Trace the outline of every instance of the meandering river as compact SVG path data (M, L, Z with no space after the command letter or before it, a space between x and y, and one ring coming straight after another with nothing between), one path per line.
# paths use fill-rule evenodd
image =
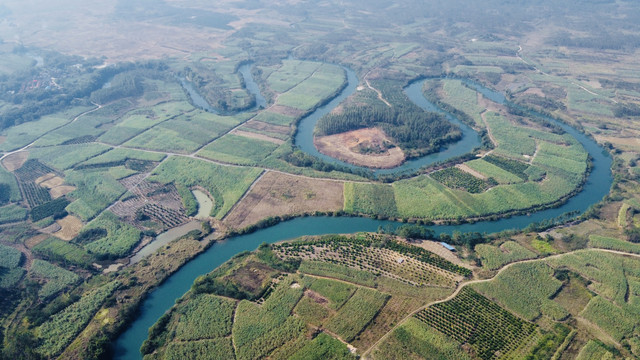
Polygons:
M318 235L332 233L351 233L361 231L376 231L380 225L398 227L399 223L362 218L339 217L305 217L295 219L246 235L240 236L216 243L207 250L190 261L150 294L141 304L138 316L128 329L119 337L115 344L115 359L129 359L140 358L139 348L148 335L148 328L188 290L197 276L208 273L238 253L247 250L253 250L263 242L272 243L305 235ZM579 141L591 156L593 168L582 190L560 207L544 210L528 215L521 215L494 221L487 221L451 226L433 226L435 233L450 233L454 231L491 233L509 229L525 228L530 223L555 218L565 213L574 211L583 212L593 204L601 200L609 191L612 182L611 167L612 159L594 140L565 124L550 118L544 117L549 121L560 126ZM356 90L358 79L351 70L347 69L348 85L335 99L302 120L295 139L296 143L303 151L331 162L338 163L342 162L321 154L313 146L313 130L318 119L330 111L348 96ZM395 169L378 170L376 173L413 171L420 167L466 153L479 145L479 139L475 132L449 114L448 118L463 129L463 140L449 146L442 152L408 162ZM429 111L439 110L422 96L423 80L406 87L405 92L416 104ZM500 103L506 102L503 95L472 82L466 82L485 96Z

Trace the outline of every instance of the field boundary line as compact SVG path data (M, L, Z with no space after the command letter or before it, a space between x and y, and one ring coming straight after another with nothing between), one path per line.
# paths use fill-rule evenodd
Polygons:
M535 262L548 260L578 253L591 251L612 253L617 255L630 256L640 258L640 254L629 253L621 251L598 248L585 248L559 254L538 258L515 261L505 265L497 271L495 275L487 279L478 279L466 281L459 283L455 291L444 299L433 301L421 307L402 319L392 328L362 354L362 359L368 359L369 353L385 340L399 327L412 317L421 311L431 306L446 302L451 300L457 296L464 287L471 285L492 281L496 279L501 273L511 267L519 264Z

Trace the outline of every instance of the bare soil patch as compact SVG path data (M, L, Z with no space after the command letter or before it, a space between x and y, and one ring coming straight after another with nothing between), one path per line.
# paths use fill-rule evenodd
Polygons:
M319 294L311 290L305 290L304 294L319 304L327 304L328 302L328 300L326 298Z
M391 142L387 137L382 130L375 128L366 128L328 136L316 137L314 140L314 144L321 153L355 165L373 168L393 168L403 163L405 159L405 153L398 147L387 148Z
M273 172L267 172L253 187L246 196L230 213L224 220L225 225L233 228L240 229L256 223L260 220L269 217L287 215L295 215L320 211L324 212L341 210L343 206L343 182L337 181L314 179Z
M22 151L7 156L2 162L3 165L7 170L12 172L20 168L27 160L29 155L28 151Z
M537 88L528 88L524 93L524 94L531 95L537 95L541 97L545 97L546 96L542 90L543 89Z
M438 242L427 240L416 240L409 243L413 245L420 247L437 255L457 265L469 268L471 267L467 264L466 264L453 252L445 248Z
M290 131L290 128L286 126L281 126L267 123L260 121L255 120L251 120L244 125L245 127L257 130L286 135L288 135Z
M457 167L457 168L474 176L483 180L486 180L487 178L486 176L472 169L468 166L465 164L459 164L455 166Z
M250 138L267 141L279 145L284 143L284 141L280 139L275 138L262 134L250 132L239 130L233 130L232 134L245 137Z
M42 242L50 237L48 234L41 234L30 238L25 241L25 246L29 249L31 249Z
M53 199L56 199L66 195L76 190L76 186L66 185L62 185L54 188L50 189L50 194Z
M64 183L64 179L60 177L53 173L52 173L45 175L37 179L36 180L36 184L38 184L46 188L51 189L56 188L54 187L60 186Z
M69 241L75 237L76 237L84 225L80 219L74 216L70 215L62 219L56 221L59 226L60 224L61 230L52 234L62 240Z

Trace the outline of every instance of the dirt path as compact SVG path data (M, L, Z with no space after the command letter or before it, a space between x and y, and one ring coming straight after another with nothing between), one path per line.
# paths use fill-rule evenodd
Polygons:
M496 148L497 146L498 148L498 143L492 132L492 130L490 126L488 124L486 118L486 114L488 110L484 110L480 115L481 115L481 118L487 130L487 133L490 139ZM487 153L487 155L493 151L492 149L491 151Z
M222 221L224 221L227 217L248 195L255 186L264 176L268 172L267 170L263 170L261 174L257 177L247 189L242 196L229 210L221 220Z
M383 95L380 90L372 86L367 78L370 72L368 72L364 77L365 82L368 88L372 90L377 93L378 97L378 99L385 103L388 107L392 107L392 106L383 96Z
M34 143L44 136L63 127L73 123L83 116L101 109L104 106L96 103L92 103L96 106L96 108L86 111L78 115L70 121L46 132L46 133L39 136L30 143L25 146L21 148L4 154L0 157L0 161L4 160L7 156L26 150L31 147Z
M486 180L487 178L486 176L474 170L467 165L463 163L464 164L457 164L456 167L461 170L470 174L475 177L479 178L483 180Z
M380 344L398 328L409 319L424 309L437 304L449 301L459 294L460 291L467 286L492 281L498 277L502 273L513 266L520 264L542 261L546 261L550 259L562 257L573 254L588 251L595 251L611 253L615 254L640 258L640 254L636 254L613 250L594 248L587 248L541 258L523 260L510 263L502 267L492 278L484 279L477 279L461 282L453 293L447 297L443 299L431 302L416 310L401 320L388 332L384 335L362 354L362 359L368 359L369 353Z

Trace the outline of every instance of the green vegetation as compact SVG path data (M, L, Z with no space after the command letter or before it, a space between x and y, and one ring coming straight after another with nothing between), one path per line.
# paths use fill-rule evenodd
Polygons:
M428 307L417 314L416 318L428 325L454 339L461 344L468 343L479 358L488 360L494 358L496 351L506 355L509 351L517 349L520 343L533 334L536 328L533 324L525 322L497 305L468 287L464 287L454 299Z
M106 171L86 170L71 170L66 172L66 181L78 188L68 195L75 199L67 208L67 211L75 214L85 221L91 220L110 205L114 203L121 195L125 193L126 188L122 185Z
M304 330L304 324L299 320L289 315L302 295L302 288L290 288L291 280L281 283L268 298L261 307L246 301L240 302L236 310L235 321L233 327L233 337L236 350L236 358L241 359L253 359L265 356L279 346L294 338Z
M382 275L418 286L434 285L448 287L453 286L457 274L462 275L471 274L469 270L453 264L428 251L392 240L383 235L377 235L366 234L360 237L350 237L331 235L321 237L274 245L272 250L281 257L292 259L303 259L300 267L301 271L312 274L331 277L370 287L374 287L377 280L375 275ZM399 257L404 260L398 262Z
M345 341L350 342L370 323L384 305L390 296L371 289L363 288L359 288L348 301L344 304L333 318L325 325L328 330L338 335Z
M3 267L9 269L17 268L20 264L22 260L23 254L18 250L12 247L0 244L0 267Z
M10 289L16 285L22 278L25 272L25 270L21 268L17 268L9 269L0 267L0 288L5 289Z
M496 181L484 181L474 176L455 167L451 167L430 174L431 177L448 187L454 189L458 189L466 191L470 193L479 193L483 192L493 185L497 185Z
M22 198L18 184L14 175L4 169L4 167L0 166L0 203L11 202L19 202ZM8 186L8 189L5 187Z
M224 337L230 334L235 306L235 302L227 299L205 294L200 294L190 299L185 306L180 308L178 322L175 331L175 336L178 341L186 341Z
M35 158L44 163L56 169L65 170L72 168L74 166L91 158L106 152L111 149L109 146L93 143L86 144L82 144L64 145L30 149L30 157Z
M345 201L344 210L348 212L354 213L377 214L388 217L397 216L398 212L396 206L393 188L389 185L362 183L354 183L346 182L344 185L344 197Z
M606 346L599 341L594 340L590 340L580 351L576 359L577 360L603 359L614 359L613 354L608 350Z
M53 316L38 328L38 336L44 340L38 349L41 354L48 357L52 357L60 353L75 337L85 326L104 302L120 285L118 281L113 281L102 286L86 294L79 300Z
M343 70L336 65L326 64L321 64L321 66L310 76L278 97L276 104L290 107L302 110L310 110L326 99L332 98L346 82L346 76Z
M467 353L460 349L459 344L416 318L410 318L393 331L390 337L385 340L373 353L373 358L380 360L394 358L407 358L416 357L443 360L456 359L465 360L472 359Z
M204 340L196 342L191 342L179 343L173 342L168 345L165 353L163 359L170 360L196 359L209 360L218 360L227 359L229 355L233 353L233 348L231 339L227 338L218 338L220 339ZM147 359L146 355L143 359Z
M324 333L321 333L294 354L290 359L295 360L323 360L328 359L341 360L354 359L356 358L342 342Z
M309 274L334 278L345 281L347 281L366 286L375 286L375 276L368 272L353 269L348 267L330 263L317 261L303 261L300 266L300 271Z
M526 172L529 167L528 165L522 162L494 155L489 155L481 159L500 168L520 178L520 179L525 180L528 178Z
M501 305L528 320L534 320L542 314L549 316L554 320L561 320L567 317L568 313L559 305L550 299L560 288L562 283L553 276L554 270L542 261L520 264L516 264L498 275L493 281L474 285L473 288L490 298L494 299ZM528 294L522 297L521 294Z
M486 176L486 177L495 179L499 184L509 184L522 182L527 179L527 175L523 172L516 173L508 171L497 165L491 163L489 159L501 159L501 161L514 161L490 155L482 159L478 159L467 162L465 164L474 170ZM528 167L524 164L521 165L525 165L525 169Z
M33 252L51 261L67 264L77 265L83 267L88 268L93 260L93 257L83 248L74 244L53 237L45 240L33 248Z
M356 289L356 287L346 283L322 278L318 278L312 282L309 288L330 300L329 307L334 310L338 310L352 296Z
M83 246L98 258L102 259L106 258L113 259L123 257L129 254L131 251L141 239L141 231L132 226L121 221L111 212L106 211L92 221L85 227L85 231L90 231L94 229L102 229L106 230L106 236L100 238Z
M589 238L589 244L591 247L607 249L628 252L633 253L640 254L640 244L637 244L622 240L614 238L606 237L595 235L591 235Z
M0 224L16 222L23 220L27 217L27 213L28 211L24 208L15 204L11 204L6 206L0 207Z
M212 210L211 215L219 219L225 216L231 208L242 196L249 187L260 174L262 170L254 168L240 168L218 165L199 160L188 158L175 156L168 159L158 167L150 178L150 180L166 183L173 182L189 187L198 185L204 187L213 197L215 201L215 205Z
M484 123L480 114L486 110L478 104L478 96L477 92L465 86L465 85L461 80L447 79L442 80L442 87L443 101L448 104L470 116L475 122L475 126L484 127Z
M537 257L535 253L525 248L516 242L512 241L507 241L498 247L496 246L485 244L477 244L474 251L480 256L483 267L491 270L498 269L507 264L518 260L529 259Z
M234 164L245 165L257 165L276 149L278 145L267 141L249 138L232 134L228 134L206 146L197 154L208 159L220 161Z
M48 297L56 294L72 285L76 284L80 280L79 276L72 272L64 269L42 260L35 259L32 264L29 274L30 277L38 279L45 279L46 282L38 292L38 295L42 298L48 298Z
M32 208L31 213L31 219L34 221L38 221L51 216L55 219L63 217L67 215L65 209L70 203L66 198L62 197Z

